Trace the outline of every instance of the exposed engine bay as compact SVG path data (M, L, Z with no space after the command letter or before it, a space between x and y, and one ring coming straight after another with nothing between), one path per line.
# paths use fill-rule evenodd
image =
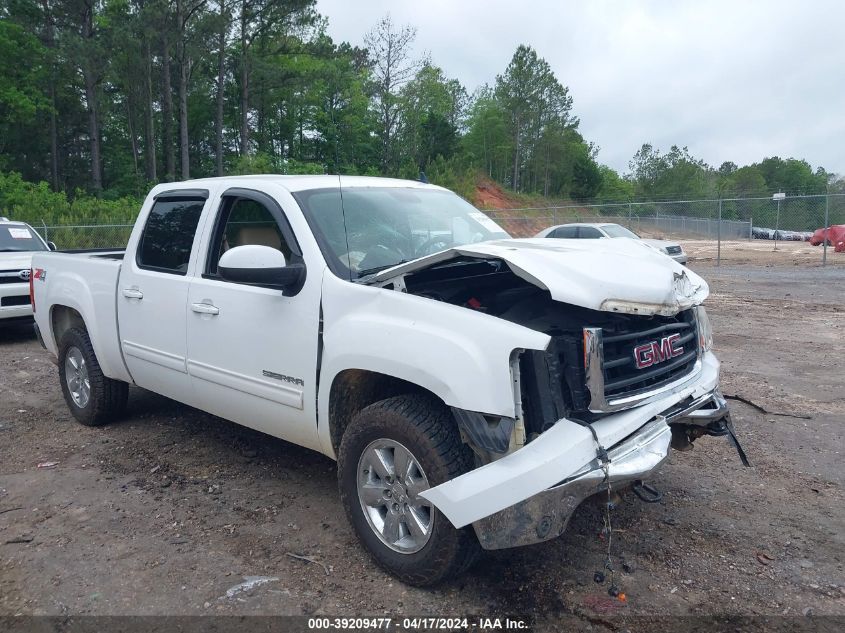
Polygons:
M495 258L485 259L463 256L391 279L384 287L444 302L500 318L546 334L552 338L547 350L524 350L518 360L520 407L519 419L497 418L455 409L455 416L468 441L485 462L514 450L514 427L519 425L527 443L564 418L588 425L610 414L591 407L591 395L586 374L585 328L600 329L603 335L602 358L603 395L622 398L649 391L682 378L694 371L699 354L699 333L694 308L683 310L672 316L627 314L596 310L555 301L548 290L538 287L516 274L504 260ZM640 367L639 350L647 359L655 338L670 338L677 357L663 358L653 367ZM704 434L727 434L722 424L718 430L680 425L675 430L679 440L675 446L691 447L691 440Z

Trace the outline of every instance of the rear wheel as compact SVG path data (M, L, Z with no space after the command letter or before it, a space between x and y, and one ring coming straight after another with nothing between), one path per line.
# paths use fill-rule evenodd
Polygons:
M434 506L418 495L423 491L465 473L473 467L472 453L461 441L451 414L441 402L425 395L404 395L383 400L367 407L354 417L343 436L338 457L339 488L344 507L356 533L378 564L406 583L421 586L431 585L465 570L476 560L480 548L471 527L456 529Z
M125 382L114 380L104 376L93 350L88 334L84 329L71 328L61 338L58 355L60 380L64 397L73 416L81 423L88 426L99 426L107 423L122 415L125 410L128 397L128 386Z

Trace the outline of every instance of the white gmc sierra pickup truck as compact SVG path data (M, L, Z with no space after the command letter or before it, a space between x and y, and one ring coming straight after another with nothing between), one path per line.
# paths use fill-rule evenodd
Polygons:
M340 495L353 528L377 562L406 582L426 586L469 567L479 551L534 543L560 536L577 504L596 493L641 484L667 457L670 445L685 450L702 434L734 437L725 401L719 393L719 363L711 351L711 329L702 303L709 291L705 281L673 260L634 240L512 240L498 225L453 192L412 181L338 176L243 176L158 185L146 199L124 253L37 253L33 258L32 286L37 330L44 346L57 357L61 387L72 414L85 425L100 425L124 413L130 383L337 459Z

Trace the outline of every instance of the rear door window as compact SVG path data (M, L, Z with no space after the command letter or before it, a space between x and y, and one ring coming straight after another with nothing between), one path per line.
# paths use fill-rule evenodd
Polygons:
M178 275L186 275L198 223L205 203L205 199L181 198L157 199L147 219L137 252L136 262L140 268Z
M582 239L598 239L603 237L602 233L597 229L593 227L587 227L583 226L579 228L579 233L578 237Z
M563 226L565 227L560 227L554 231L553 236L555 238L571 239L577 237L577 227L569 226Z

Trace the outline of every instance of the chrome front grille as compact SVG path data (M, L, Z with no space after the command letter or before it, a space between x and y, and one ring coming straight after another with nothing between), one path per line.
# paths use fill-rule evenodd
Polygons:
M12 284L29 283L28 275L25 280L21 275L24 270L28 273L30 269L15 269L13 270L0 270L0 284Z
M698 334L693 310L686 310L672 317L630 317L621 315L613 323L602 328L584 328L586 382L590 397L590 410L596 412L610 411L633 406L657 391L680 380L695 371L699 358ZM677 355L665 354L668 336L672 339L671 347ZM636 360L639 351L641 360L652 361L646 366Z

